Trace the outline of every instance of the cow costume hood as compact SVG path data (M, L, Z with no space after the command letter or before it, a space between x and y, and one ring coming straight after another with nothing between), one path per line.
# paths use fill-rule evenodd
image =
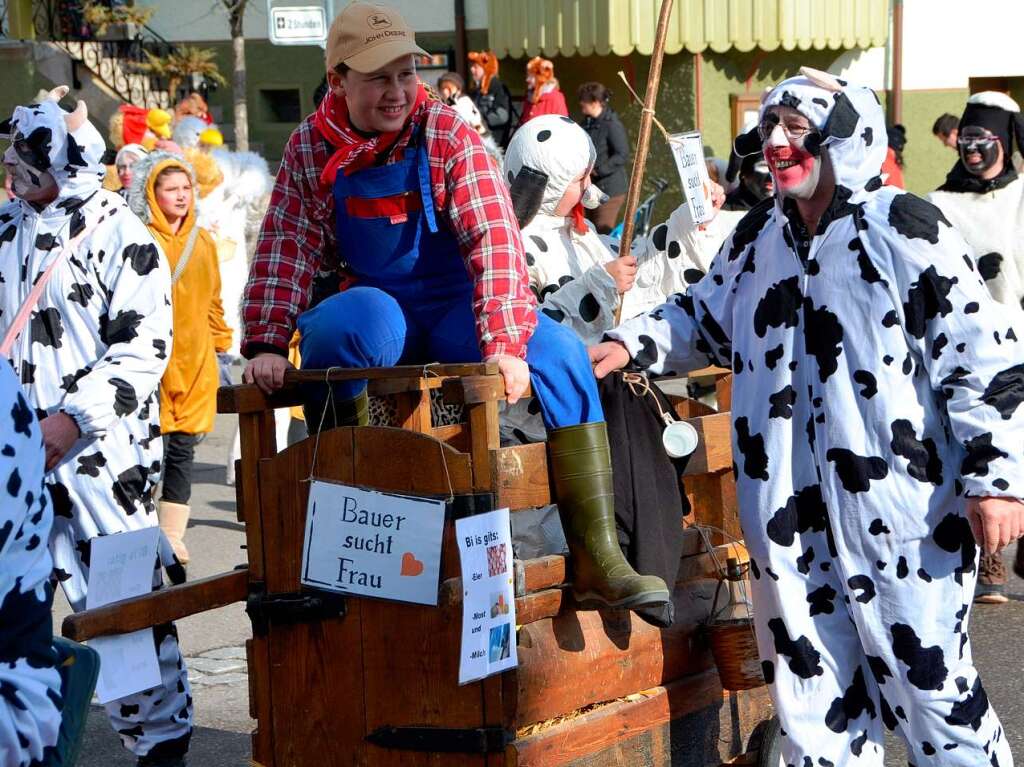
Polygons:
M40 173L50 173L60 189L55 204L75 199L85 199L100 188L106 171L101 161L105 146L102 136L89 121L85 102L80 100L73 112L68 113L57 104L69 91L68 86L60 86L50 91L46 99L37 103L16 107L11 118L0 124L0 137L9 139L13 142L25 141L35 159L27 164Z
M532 120L517 131L506 151L503 171L508 183L517 219L521 227L526 226L537 213L552 215L570 183L593 168L596 157L596 150L588 134L570 118L557 115L543 115ZM605 195L592 183L581 200L585 207L594 208L606 199Z
M884 113L876 94L868 87L851 84L828 73L802 66L800 75L785 80L766 94L760 107L759 123L771 106L786 106L798 110L821 134L820 146L827 151L833 167L836 184L856 192L870 185L874 188L873 180L879 177L887 146ZM741 157L762 152L762 143L756 127L736 139L736 151Z

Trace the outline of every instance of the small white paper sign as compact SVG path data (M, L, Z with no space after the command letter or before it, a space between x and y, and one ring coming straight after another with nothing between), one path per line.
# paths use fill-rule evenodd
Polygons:
M509 509L505 508L456 520L456 534L459 546L463 589L463 616L459 679L462 685L517 666L516 622Z
M410 497L362 489L331 482L312 481L308 503L303 554L302 584L328 591L430 605L437 605L442 535L445 513L445 501Z
M680 177L684 194L694 221L698 224L706 223L714 217L711 195L711 184L705 161L701 135L699 131L669 135L669 143Z
M160 529L155 527L97 537L91 540L89 577L86 607L90 609L152 592ZM102 704L160 685L161 678L152 629L143 629L127 634L95 638L88 643L99 653L101 662L96 692Z

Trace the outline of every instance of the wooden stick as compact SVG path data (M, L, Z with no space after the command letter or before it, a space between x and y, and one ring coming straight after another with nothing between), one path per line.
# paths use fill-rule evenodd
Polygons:
M670 16L674 0L662 0L655 42L651 57L651 61L633 166L626 200L625 215L619 251L619 258L629 255L634 231L634 224L648 152L655 105L660 81L661 69ZM624 292L620 292L618 305L615 314L615 325L619 324L621 320Z

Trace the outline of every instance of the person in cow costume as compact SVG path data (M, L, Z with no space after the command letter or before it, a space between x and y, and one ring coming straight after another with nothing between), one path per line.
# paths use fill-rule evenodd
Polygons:
M158 386L171 350L170 273L151 235L119 195L102 189L104 140L89 122L84 101L68 114L57 103L69 90L61 86L42 102L17 107L0 130L12 143L3 156L6 169L13 176L15 199L0 208L0 334L6 334L33 286L52 262L59 258L30 318L9 352L10 360L38 417L46 453L46 485L55 518L50 539L54 574L74 611L84 609L87 597L91 541L98 536L155 526L157 519L152 494L161 466ZM153 629L163 685L107 704L106 709L115 730L142 765L182 765L192 731L192 704L188 680L173 624ZM154 589L162 585L161 562L174 580L184 577L167 541L161 537L160 562L154 562Z
M309 368L389 366L402 363L494 361L502 375L509 403L519 400L529 382L548 430L553 480L573 561L573 585L578 599L622 607L666 603L670 594L662 578L638 575L623 556L616 537L606 423L585 347L571 330L538 313L529 285L521 239L508 193L477 132L446 103L430 99L416 75L413 56L422 53L410 28L392 7L353 2L334 20L327 40L326 61L330 90L317 109L289 138L245 292L243 355L251 360L242 378L270 391L282 385L290 338L298 325L302 365ZM367 423L366 382L337 383L331 395L309 401L305 423L310 428ZM325 271L335 293L314 303L313 285L316 272ZM354 285L338 293L338 270L342 261Z
M1009 743L973 665L967 630L980 544L991 552L1019 537L1023 520L1024 349L1002 306L991 299L966 241L931 203L892 187L883 187L879 175L886 148L884 114L873 91L806 68L765 95L756 135L739 142L742 153L761 150L775 178L775 196L752 208L723 246L705 279L650 313L609 332L610 340L590 349L598 377L631 363L655 375L716 364L734 370L732 410L734 455L741 523L750 554L756 630L763 670L782 722L784 763L791 765L882 765L883 726L903 736L911 764L1012 765Z

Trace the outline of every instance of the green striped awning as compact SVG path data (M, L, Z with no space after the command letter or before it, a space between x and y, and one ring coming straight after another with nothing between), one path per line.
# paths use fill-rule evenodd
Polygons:
M889 28L889 0L675 0L666 45L666 53L713 51L721 52L734 48L742 52L757 48L768 50L868 48L885 44ZM489 44L499 57L597 55L627 55L635 51L646 56L652 52L661 0L489 0Z

